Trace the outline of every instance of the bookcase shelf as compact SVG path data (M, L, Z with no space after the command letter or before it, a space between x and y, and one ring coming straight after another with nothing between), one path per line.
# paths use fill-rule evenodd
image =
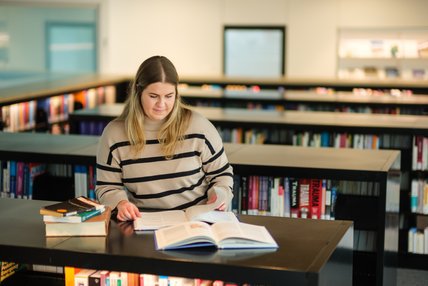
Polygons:
M239 90L232 90L215 87L208 88L194 87L186 87L179 89L179 93L183 98L186 103L197 106L232 108L263 109L278 110L330 111L341 112L374 113L401 114L424 115L428 115L428 95L416 94L418 95L411 95L405 92L395 92L398 94L391 94L391 91L387 91L377 92L370 90L350 92L351 91L327 91L305 90L294 90L281 88L264 90L258 88L254 90L244 87Z
M68 133L66 124L69 113L80 108L88 108L93 107L101 103L110 103L123 101L129 81L126 77L92 74L86 75L78 75L61 78L47 77L37 82L13 86L0 89L0 130L11 131L30 131L35 130L39 132Z
M336 134L340 133L347 134L353 134L378 135L384 142L377 148L400 150L402 178L401 191L405 196L409 196L411 188L411 178L415 173L412 168L414 149L412 141L415 136L428 137L428 121L426 117L406 115L365 114L323 112L275 111L212 108L206 107L197 107L196 109L216 125L220 130L231 129L242 129L242 134L247 130L268 130L267 133L290 132L283 136L277 136L275 141L269 138L265 139L264 143L269 143L291 145L293 144L292 136L300 132ZM84 110L73 113L70 117L71 128L78 132L78 125L87 122L107 122L118 115L124 107L120 103L109 106L104 106L91 110ZM406 227L408 221L413 221L412 217L416 214L405 211L410 209L409 199L400 201L401 219L404 223L402 227ZM400 237L399 246L400 257L407 253L408 237ZM404 263L409 260L400 260L400 267L412 267ZM424 175L427 171L416 171L419 177Z
M343 78L385 78L426 80L428 77L428 50L427 46L428 40L428 30L423 28L398 28L392 29L366 28L356 29L358 28L348 28L340 29L338 35L338 69L337 76Z
M202 87L208 85L213 85L217 87L224 88L229 85L244 86L257 86L261 89L271 89L278 90L279 88L297 90L306 90L320 87L329 88L338 91L351 91L355 88L363 88L383 90L386 89L401 89L410 90L415 94L428 94L428 86L427 81L402 79L355 79L333 78L292 78L288 77L268 78L252 78L224 76L180 76L180 83L189 85Z
M339 206L336 219L343 217L349 219L355 219L357 225L363 230L371 230L376 232L376 251L363 254L359 251L355 251L354 268L354 275L355 285L360 285L358 282L370 280L372 285L389 285L389 279L396 279L394 270L386 276L383 272L396 267L396 255L398 244L389 242L398 240L398 197L398 189L390 186L390 180L399 176L399 152L388 150L366 150L319 148L311 148L275 145L254 145L225 143L225 151L237 175L249 175L290 176L300 178L325 178L335 180L366 181L378 183L380 192L377 197L345 195L338 198L338 206L343 202L347 204L355 199L357 206L365 202L372 207L366 208L375 223L367 224L367 216L343 207L341 211ZM0 140L0 159L16 159L33 161L35 157L50 162L63 162L69 160L79 164L94 163L98 137L94 136L62 135L22 133L0 134L9 140ZM41 146L25 144L21 146L12 143L31 139L35 142L40 142ZM368 264L376 265L365 272L360 269ZM387 255L393 257L387 261L392 265L384 265L384 259ZM364 261L362 257L366 257L370 261ZM63 145L64 140L69 143ZM388 236L384 235L388 229Z

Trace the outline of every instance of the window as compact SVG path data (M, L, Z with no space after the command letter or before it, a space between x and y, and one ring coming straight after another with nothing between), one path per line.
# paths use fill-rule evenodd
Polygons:
M285 56L285 27L273 26L224 26L224 47L223 54L224 60L223 67L223 71L226 76L271 77L284 76Z

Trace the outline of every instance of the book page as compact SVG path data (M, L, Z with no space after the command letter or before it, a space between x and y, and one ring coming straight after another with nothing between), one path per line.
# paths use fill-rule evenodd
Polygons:
M265 244L267 246L278 246L270 234L264 226L261 226L243 223L225 222L219 222L212 225L212 229L215 237L219 245L220 243L226 248L228 243L232 247L249 247L249 248L254 246L261 247Z
M156 248L159 249L170 249L191 247L211 245L215 244L210 226L208 224L201 222L189 222L156 230L155 232Z
M224 203L227 197L224 191L220 190L215 190L217 197L216 202L209 204L197 205L187 208L185 211L181 210L176 210L152 212L140 212L142 216L133 221L135 231L143 230L154 230L168 226L174 225L188 221L202 221L212 223L223 221L238 221L235 215L231 212L216 211L216 209Z
M223 190L219 190L215 188L215 192L217 197L216 201L210 204L197 205L190 207L186 209L186 214L188 218L189 221L194 220L198 216L204 213L205 213L216 210L219 207L224 203L226 202L227 196ZM202 219L197 219L200 220Z
M220 211L214 210L208 212L202 213L192 218L193 221L201 221L211 223L221 222L224 221L235 222L239 222L235 214L232 212Z
M140 212L142 216L133 221L134 226L134 230L155 230L163 227L180 224L187 221L187 218L183 210L173 210L172 211L150 212Z

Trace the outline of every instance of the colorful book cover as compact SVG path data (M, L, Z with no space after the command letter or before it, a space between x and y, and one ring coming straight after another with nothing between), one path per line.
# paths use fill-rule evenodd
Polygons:
M320 179L311 179L310 181L311 209L310 213L312 219L320 219L321 217L321 205L322 195L321 197L322 191L322 180Z

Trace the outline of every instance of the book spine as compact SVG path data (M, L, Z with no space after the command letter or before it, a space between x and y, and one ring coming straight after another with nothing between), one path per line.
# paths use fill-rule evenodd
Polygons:
M16 188L16 198L18 198L22 199L24 196L24 162L17 162L16 165Z
M3 161L3 192L5 193L5 197L9 197L10 189L10 161Z
M241 197L241 213L243 214L247 214L248 212L248 177L246 176L242 176L241 181L241 192L242 190Z
M30 178L29 163L24 163L24 169L23 174L24 172L23 179L23 197L24 199L28 199L29 198L28 193L29 195Z
M331 189L331 202L330 215L330 219L334 220L335 218L336 198L337 200L337 188L336 186L332 186Z
M299 213L301 218L306 218L310 217L311 200L310 187L310 180L308 179L300 179L299 182Z
M290 178L291 183L290 184L290 209L291 217L294 218L298 218L299 216L299 183L298 179L292 178Z
M10 198L14 198L16 197L17 179L17 168L16 161L12 160L9 163L9 167L10 165L9 172L9 182L10 194L9 192Z
M4 160L0 160L0 198L2 198L4 194L3 189L3 164ZM1 121L1 117L0 115L0 119ZM0 109L1 111L1 107Z
M311 198L311 211L310 211L312 220L313 219L320 219L321 217L321 201L322 183L320 179L312 179L310 180Z

